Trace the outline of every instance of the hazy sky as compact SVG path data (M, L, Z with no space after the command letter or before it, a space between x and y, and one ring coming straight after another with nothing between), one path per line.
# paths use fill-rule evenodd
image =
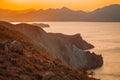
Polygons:
M35 9L40 9L55 8L60 8L64 6L72 9L79 10L89 11L93 10L97 8L102 8L100 7L106 6L112 4L120 4L120 0L0 0L0 8L6 9L19 10L32 9L30 8Z

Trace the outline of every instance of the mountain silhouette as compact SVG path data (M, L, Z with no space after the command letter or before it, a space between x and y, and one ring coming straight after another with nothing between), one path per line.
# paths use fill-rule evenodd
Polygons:
M37 10L31 10L33 9L21 11L16 11L8 10L0 9L0 20L9 21L22 21L20 22L25 21L91 21L92 23L92 21L96 22L94 21L99 22L119 22L120 20L120 5L118 4L114 4L112 5L106 6L102 8L99 8L93 11L89 12L87 12L79 10L72 10L66 7L64 7L60 9L53 9L41 10L43 9Z
M90 15L89 13L91 21L120 21L120 5L116 4L109 6L107 6L103 8L98 9L92 12L90 12ZM92 18L93 18L93 19L92 20Z

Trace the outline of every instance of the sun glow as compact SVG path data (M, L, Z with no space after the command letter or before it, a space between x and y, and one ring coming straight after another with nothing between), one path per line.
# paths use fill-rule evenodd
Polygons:
M14 5L22 5L20 6L25 5L32 5L37 3L37 0L32 1L34 0L6 0L6 3Z
M20 3L24 3L28 1L26 0L11 0L11 2Z
M0 8L5 9L19 10L30 9L30 8L37 9L41 9L56 8L60 8L64 6L69 8L71 9L78 10L82 10L89 11L94 10L98 8L100 8L104 6L106 6L112 4L120 4L120 0L0 0Z

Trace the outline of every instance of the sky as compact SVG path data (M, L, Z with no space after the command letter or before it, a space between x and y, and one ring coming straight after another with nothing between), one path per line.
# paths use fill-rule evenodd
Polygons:
M98 8L99 8L113 4L120 4L120 0L0 0L0 8L3 9L19 10L32 9L43 9L54 8L58 8L67 7L74 10L81 10L88 11L92 11Z

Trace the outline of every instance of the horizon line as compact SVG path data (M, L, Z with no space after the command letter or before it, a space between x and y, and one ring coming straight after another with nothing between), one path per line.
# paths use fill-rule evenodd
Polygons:
M99 9L110 6L115 5L120 5L120 4L109 4L111 5L102 6L104 7L99 7L93 10L88 11L79 9L72 9L68 7L65 6L57 8L53 8L41 9L43 8L37 9L31 8L18 10L16 9L12 9L4 8L0 8L0 10L5 10L16 11L20 12L18 11L25 11L29 10L33 11L44 10L55 9L53 10L58 9L66 8L73 11L77 11L90 12L94 11L98 9Z

